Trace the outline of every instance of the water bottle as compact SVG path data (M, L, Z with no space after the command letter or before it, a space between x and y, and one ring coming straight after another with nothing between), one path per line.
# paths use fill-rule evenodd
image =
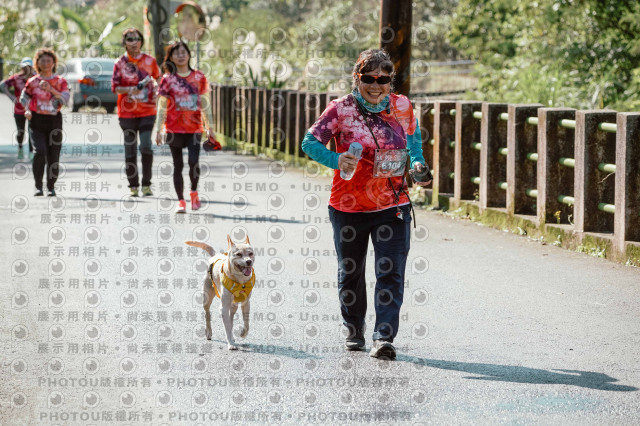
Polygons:
M151 77L152 76L148 75L136 85L137 90L141 90L148 84L151 79Z
M361 159L363 148L361 144L357 142L352 142L349 147L348 152L352 154L356 157L358 161ZM357 167L357 163L352 172L346 173L341 170L340 175L343 180L351 180L354 174Z

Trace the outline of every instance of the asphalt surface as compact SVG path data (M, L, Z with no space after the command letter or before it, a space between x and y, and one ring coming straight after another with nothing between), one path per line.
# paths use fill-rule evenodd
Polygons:
M67 115L64 167L57 198L34 198L30 163L16 158L16 147L11 145L12 116L7 114L0 118L0 164L2 235L0 303L0 425L132 424L173 425L271 423L276 424L637 424L640 420L640 270L572 252L434 212L418 211L409 259L396 362L378 361L364 352L346 353L342 348L332 233L326 209L331 180L313 169L299 170L280 163L227 152L203 155L202 210L176 217L169 151L156 147L153 179L155 196L132 200L128 197L116 116L79 114L79 123ZM256 250L257 285L252 296L251 330L236 352L227 351L217 301L213 303L213 341L205 341L200 284L206 253L183 245L184 240L198 239L224 250L227 234L239 240L248 234ZM368 257L368 281L373 288L373 256ZM369 327L373 325L373 294L369 292ZM1 99L0 111L9 111L8 101ZM367 331L367 350L372 342Z

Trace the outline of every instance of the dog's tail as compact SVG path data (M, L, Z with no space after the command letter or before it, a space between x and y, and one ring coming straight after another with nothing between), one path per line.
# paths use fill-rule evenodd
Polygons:
M185 244L203 249L204 250L212 257L215 256L216 252L215 252L214 248L205 243L201 242L193 241L186 241Z

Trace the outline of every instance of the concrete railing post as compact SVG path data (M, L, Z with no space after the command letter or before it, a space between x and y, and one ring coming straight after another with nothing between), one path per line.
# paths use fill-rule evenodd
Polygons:
M298 105L298 96L299 92L294 90L286 92L286 105L285 132L285 143L281 150L285 156L285 162L289 162L295 150L296 142L296 120Z
M210 100L213 119L212 127L215 132L218 132L218 124L217 115L219 108L219 106L217 102L217 98L218 86L212 83L210 86L209 100Z
M526 192L533 190L537 191L537 169L536 162L527 158L527 154L537 154L537 126L526 123L528 117L537 117L537 110L542 106L541 104L525 105L511 104L508 108L507 139L507 181L506 208L509 215L519 214L530 215L536 215L536 199L530 196Z
M499 187L499 182L506 182L506 158L499 152L501 148L506 148L507 144L507 122L500 119L500 114L507 112L508 104L488 103L483 103L482 107L480 173L480 210L482 211L489 207L505 207L506 201L506 196L505 191Z
M450 114L450 110L455 109L455 103L450 101L435 101L434 130L433 162L436 166L433 182L433 203L436 204L440 193L453 193L453 179L448 175L454 171L455 160L453 143L455 140L455 118Z
M415 114L418 119L421 131L423 156L427 164L432 170L432 173L435 177L437 164L434 163L433 158L433 148L431 141L434 137L434 116L429 112L434 109L434 102L418 102L416 106Z
M230 119L229 136L235 139L236 135L236 130L238 126L238 114L236 109L237 95L237 87L233 86L229 86L229 107Z
M272 113L273 91L272 89L265 89L264 96L264 104L265 112L263 132L262 151L264 153L270 148L271 140L271 135Z
M305 101L304 109L305 115L303 138L307 131L314 123L323 111L321 108L321 98L322 94L308 92ZM325 104L326 102L326 94L325 96Z
M244 93L244 88L237 86L235 89L235 95L233 101L233 107L235 115L235 123L236 123L233 135L232 136L238 141L242 142L246 141L246 129L244 119L245 105L246 105Z
M301 145L303 139L306 132L306 115L307 97L312 95L306 92L300 91L298 93L296 105L295 131L292 138L292 143L294 147L293 154L293 159L294 164L298 164L298 160L302 152Z
M257 127L257 118L256 114L257 98L257 88L252 87L247 90L247 141L253 145L253 149L254 155L257 155L257 139L256 135Z
M233 108L232 103L234 92L234 86L225 86L225 102L224 106L227 117L225 121L226 123L226 130L225 134L229 137L232 137L234 132L235 128L234 122L235 116Z
M473 117L473 113L477 111L481 111L482 103L474 101L458 101L456 105L455 128L454 192L454 200L458 201L463 200L474 200L478 186L473 183L471 179L479 176L480 153L473 147L472 143L479 143L481 138L481 121Z
M305 112L304 116L305 122L304 120L305 133L308 128L314 123L316 119L321 113L320 108L320 94L311 92L307 92L305 97L304 112Z
M266 115L265 100L266 94L266 90L262 88L258 88L256 91L256 119L255 117L256 125L256 148L258 153L262 153L264 146L264 124Z
M574 196L574 170L560 164L560 158L573 158L574 154L575 133L574 129L560 126L561 120L574 120L576 111L572 109L558 108L539 108L538 113L538 135L537 188L538 192L537 205L537 214L538 226L547 223L558 223L567 224L573 222L573 206L562 203L558 200L559 195Z
M615 178L597 168L600 163L614 163L616 158L616 135L599 130L598 125L603 122L616 122L616 112L607 110L589 110L576 112L575 153L575 209L575 231L579 233L588 232L613 232L614 218L613 214L602 211L597 207L601 203L613 204L615 200Z
M617 113L616 151L615 202L614 247L619 256L624 255L628 241L640 242L640 172L639 168L640 162L640 113Z
M239 101L240 103L238 106L240 110L240 128L241 126L240 136L238 139L244 142L249 142L248 135L249 129L248 122L248 107L249 105L248 100L248 96L249 88L244 86L240 88L240 97Z
M219 89L219 96L218 94L219 101L218 106L219 104L219 125L220 133L226 136L226 132L227 128L226 122L228 118L228 110L224 109L226 108L225 102L226 96L226 86L220 84Z
M269 154L271 155L275 154L275 150L281 150L280 146L284 139L284 132L282 128L283 113L285 106L285 91L275 89L272 94L270 105L271 119L268 139L269 137Z

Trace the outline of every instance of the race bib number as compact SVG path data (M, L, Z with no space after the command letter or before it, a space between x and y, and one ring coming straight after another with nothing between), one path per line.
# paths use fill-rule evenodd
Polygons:
M37 99L37 110L42 113L47 113L52 114L56 112L56 108L55 108L51 99L47 100L39 99Z
M373 178L384 178L395 177L404 175L408 153L406 149L376 149L375 154L373 168Z
M188 111L198 111L198 95L192 94L187 95L179 96L175 96L176 108L177 110Z

